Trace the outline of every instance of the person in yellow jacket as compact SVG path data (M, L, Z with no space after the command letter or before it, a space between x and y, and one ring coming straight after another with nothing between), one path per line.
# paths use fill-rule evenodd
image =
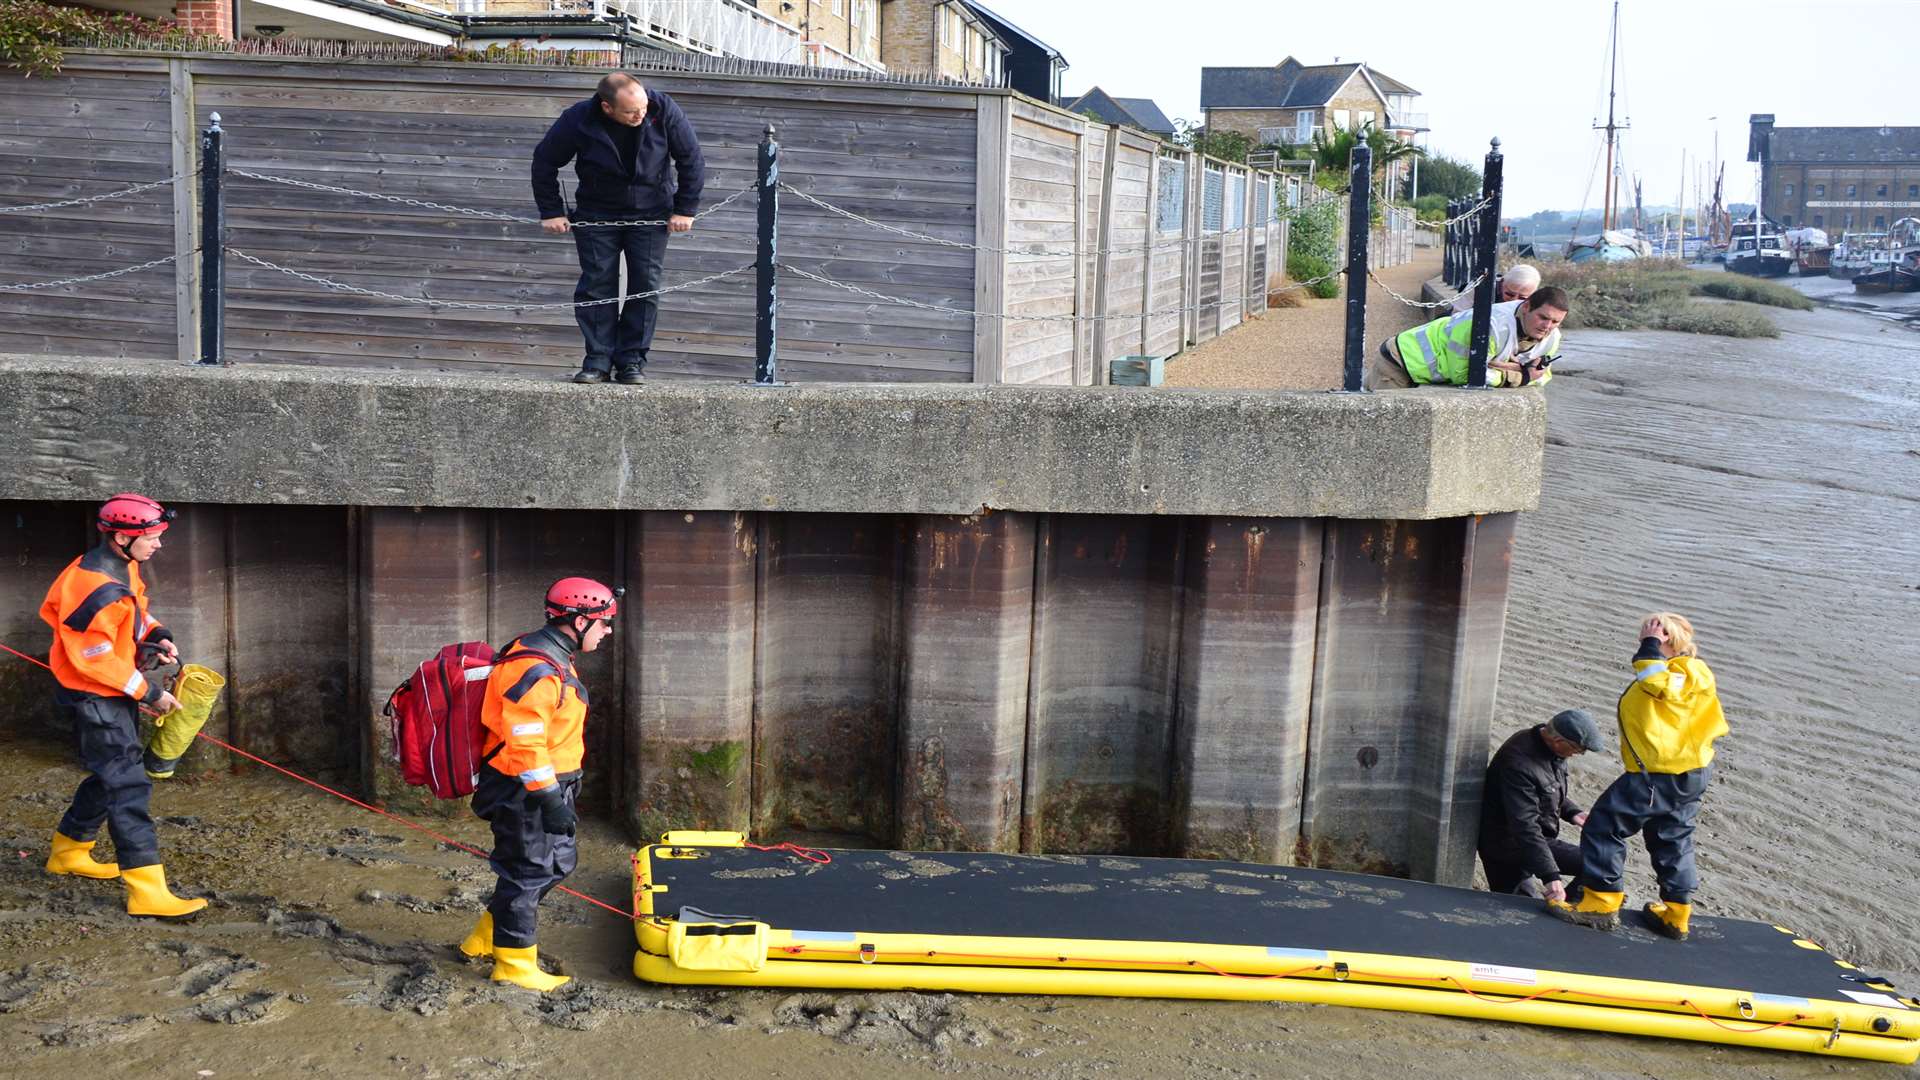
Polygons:
M1549 286L1532 291L1525 299L1493 304L1489 331L1487 386L1521 386L1551 380L1550 365L1559 357L1561 338L1559 327L1570 312L1570 298L1563 288ZM1433 385L1466 386L1469 376L1469 361L1473 314L1469 312L1448 315L1408 330L1382 342L1371 368L1370 388L1377 390Z
M179 707L172 694L142 673L142 668L176 661L179 653L168 630L150 615L140 568L163 547L162 537L175 515L152 499L132 492L109 497L95 515L101 542L67 566L52 585L39 612L54 634L48 662L58 682L55 707L72 726L82 766L88 771L54 833L46 869L50 873L124 882L130 915L160 917L189 916L206 907L207 900L175 897L167 885L149 807L152 784L144 767L137 712L141 707L161 716ZM90 857L97 832L104 822L113 841L118 863L101 863Z
M489 859L498 879L486 911L460 947L467 957L493 957L492 979L540 991L555 990L571 979L541 971L537 951L537 906L543 897L573 872L577 862L575 809L581 780L589 695L574 666L574 655L595 651L610 632L623 592L582 576L556 581L545 597L546 626L515 639L496 659L489 674L482 711L482 765L471 803L475 814L490 823L496 844Z
M1582 897L1577 905L1551 900L1547 910L1567 921L1604 930L1615 929L1625 895L1626 840L1636 833L1643 834L1657 880L1660 900L1644 906L1642 916L1651 930L1680 941L1688 937L1693 893L1699 884L1694 855L1694 825L1711 776L1715 740L1728 732L1713 673L1698 656L1692 624L1674 613L1656 613L1642 621L1640 646L1632 660L1634 679L1622 694L1618 706L1623 772L1592 807L1582 833Z

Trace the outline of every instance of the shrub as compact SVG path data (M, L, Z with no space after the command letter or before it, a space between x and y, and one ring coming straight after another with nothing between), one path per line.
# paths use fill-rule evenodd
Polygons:
M1779 329L1761 310L1742 304L1710 304L1691 303L1663 312L1658 325L1660 329L1687 333L1710 334L1735 338L1779 337Z
M1289 255L1286 274L1296 282L1302 282L1323 278L1304 290L1319 298L1329 299L1339 295L1340 283L1338 277L1330 277L1336 268L1332 260L1304 253L1296 252Z
M1695 294L1796 310L1812 310L1815 305L1810 298L1789 286L1733 273L1693 271L1691 278Z
M17 68L27 76L56 74L64 60L63 46L106 38L127 38L184 47L192 38L170 21L155 21L124 13L112 13L29 0L0 0L0 62Z

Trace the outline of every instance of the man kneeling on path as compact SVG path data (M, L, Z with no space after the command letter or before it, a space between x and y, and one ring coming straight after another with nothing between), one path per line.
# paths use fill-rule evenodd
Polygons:
M127 911L135 916L178 917L194 914L207 906L207 900L176 897L168 888L149 809L152 782L145 769L137 719L140 707L162 716L180 707L172 694L144 676L140 669L178 661L178 651L168 630L150 616L140 568L158 552L174 514L146 496L128 493L110 497L95 515L101 542L69 565L54 582L39 612L55 633L49 664L59 684L54 705L73 729L82 765L88 771L53 836L48 872L99 879L121 878L127 890ZM118 864L96 862L90 854L103 821L114 843Z
M1580 847L1559 839L1560 823L1585 824L1588 813L1568 797L1568 758L1602 746L1597 726L1586 711L1572 708L1556 714L1550 721L1514 734L1497 751L1486 771L1478 850L1492 892L1517 893L1538 898L1565 899L1563 876L1577 876L1581 865Z
M554 990L571 980L566 976L545 974L539 966L536 939L537 904L569 875L577 864L575 808L581 779L588 694L573 664L575 654L595 651L610 632L623 591L580 576L556 581L545 597L546 626L514 640L493 663L482 708L483 762L471 804L475 814L490 823L496 844L488 860L499 878L488 908L459 948L469 957L493 956L492 979L540 991Z
M1492 308L1488 352L1487 386L1520 386L1551 379L1550 366L1559 355L1561 339L1559 327L1570 312L1570 300L1565 290L1550 285L1534 291L1526 300L1495 304ZM1381 343L1372 367L1372 389L1404 388L1432 384L1467 385L1473 315L1470 311L1438 318Z

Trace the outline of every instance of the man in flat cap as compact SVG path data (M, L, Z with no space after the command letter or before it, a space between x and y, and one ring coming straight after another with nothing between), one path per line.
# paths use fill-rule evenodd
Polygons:
M1565 900L1565 878L1577 877L1582 864L1579 845L1559 839L1561 821L1583 826L1588 813L1568 797L1568 759L1584 752L1603 748L1597 726L1586 710L1570 709L1510 737L1491 760L1486 773L1478 851L1491 891Z

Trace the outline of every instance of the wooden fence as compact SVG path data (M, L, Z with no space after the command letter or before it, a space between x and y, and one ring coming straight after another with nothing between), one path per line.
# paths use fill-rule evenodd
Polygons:
M898 305L783 273L778 354L786 378L1096 384L1116 355L1175 353L1260 312L1284 265L1285 229L1273 216L1275 177L1172 149L1132 130L1105 126L1004 91L702 74L655 74L645 80L678 100L700 132L708 169L705 206L752 185L755 148L769 123L778 130L781 181L853 214L916 234L889 233L788 195L781 200L781 261L915 306ZM89 196L172 175L180 179L132 198L0 216L0 284L51 281L188 253L173 264L76 286L0 293L0 350L191 360L198 352L197 137L214 112L226 130L228 247L351 287L427 301L536 305L567 303L578 271L571 240L543 235L535 224L258 180L244 172L531 220L530 152L556 114L589 93L597 72L551 68L75 51L57 78L0 77L0 207ZM228 255L225 354L230 361L558 374L579 365L579 333L567 308L470 310L353 295ZM753 369L752 273L664 296L649 371L671 377L747 378ZM755 198L749 193L668 246L666 285L748 265L754 260ZM1049 317L991 319L954 311Z

